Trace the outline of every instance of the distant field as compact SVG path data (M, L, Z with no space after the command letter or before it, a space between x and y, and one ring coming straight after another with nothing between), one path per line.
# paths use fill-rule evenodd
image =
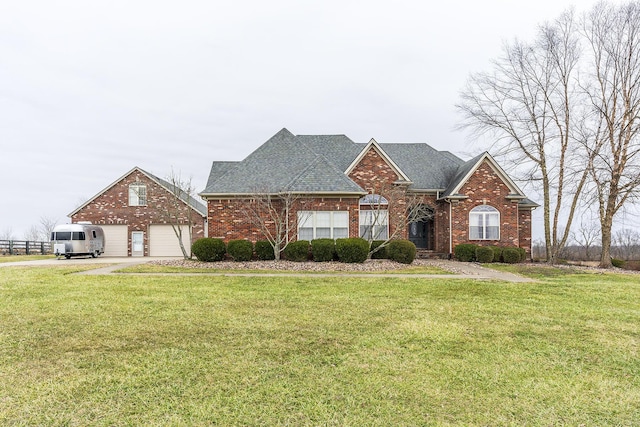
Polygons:
M87 267L3 268L0 276L0 425L334 425L338 426L443 425L576 425L597 426L636 425L640 415L640 278L634 275L570 273L564 271L520 270L541 279L538 283L519 284L438 278L424 279L283 277L269 278L186 276L82 276L70 274Z

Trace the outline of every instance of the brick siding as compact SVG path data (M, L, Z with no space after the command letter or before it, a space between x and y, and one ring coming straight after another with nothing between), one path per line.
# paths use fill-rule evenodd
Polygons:
M149 254L148 232L150 224L170 224L167 212L171 212L168 207L173 201L174 197L171 193L141 172L136 170L122 179L97 197L71 217L71 223L86 221L99 225L124 224L128 226L128 254L131 255L131 233L135 231L144 231L144 256ZM135 183L146 184L147 200L147 206L129 206L129 185ZM205 223L204 219L200 213L193 211L192 215L193 229L193 241L204 237ZM188 217L189 207L182 203L178 208L180 223L184 224L188 223Z

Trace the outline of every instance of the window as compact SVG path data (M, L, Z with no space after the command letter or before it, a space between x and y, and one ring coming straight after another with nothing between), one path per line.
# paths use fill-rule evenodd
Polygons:
M72 232L72 240L86 240L86 237L85 232Z
M349 233L349 221L348 212L344 211L298 211L298 240L312 240L322 238L330 238L335 239L348 237Z
M377 194L369 194L360 199L359 223L360 227L359 233L361 237L367 240L387 240L389 235L388 218L388 200L382 196Z
M146 206L147 202L146 185L142 184L131 184L129 187L129 206Z
M388 239L388 210L364 210L360 209L360 237L361 237L367 240L384 240Z
M481 205L472 209L469 214L469 236L470 240L499 240L500 238L499 226L500 222L500 216L498 210L491 206L485 205Z

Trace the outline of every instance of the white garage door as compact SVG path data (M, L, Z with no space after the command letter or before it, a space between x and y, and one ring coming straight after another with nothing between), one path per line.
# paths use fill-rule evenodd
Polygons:
M103 256L111 256L124 257L128 256L128 225L100 225L104 231L105 237L105 252Z
M151 225L149 229L149 240L150 256L183 256L178 240L172 226L170 225ZM190 242L189 238L188 227L182 225L182 240L188 255L190 249Z

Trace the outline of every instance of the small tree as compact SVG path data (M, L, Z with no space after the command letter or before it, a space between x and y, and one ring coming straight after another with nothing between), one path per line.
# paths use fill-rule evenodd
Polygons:
M256 191L242 206L241 211L247 221L257 229L271 245L273 249L276 261L281 259L281 253L294 238L297 232L297 227L298 219L296 215L292 215L294 205L300 196L289 191L277 192L265 191Z
M418 195L408 192L406 186L382 182L373 190L378 194L369 194L360 200L360 215L369 215L369 224L361 227L360 236L369 242L371 249L368 257L370 258L374 253L385 249L392 240L403 237L410 224L414 222L424 221L433 218L433 209L423 203ZM374 241L380 242L375 245L370 244Z
M188 259L192 258L191 245L193 238L194 214L192 205L194 201L195 188L192 183L192 179L183 179L180 173L176 173L172 170L166 180L166 185L171 194L166 204L162 204L159 213L163 220L170 224L178 240L184 259ZM188 234L189 247L185 247L183 239L183 235L185 227Z

